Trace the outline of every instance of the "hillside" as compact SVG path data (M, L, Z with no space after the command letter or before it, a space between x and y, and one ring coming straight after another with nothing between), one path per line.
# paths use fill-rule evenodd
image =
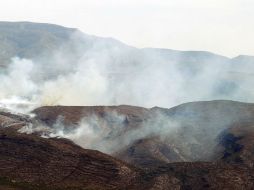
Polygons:
M203 189L242 189L251 190L254 186L254 106L253 102L254 60L253 56L241 55L231 58L204 51L183 51L155 48L138 48L130 46L112 38L104 38L86 34L78 29L43 23L21 22L0 22L0 184L0 190L97 190L112 189L141 190L174 189L178 190Z
M225 131L230 130L235 126L251 126L254 122L254 108L253 104L229 101L208 101L206 102L195 102L183 104L170 109L158 108L145 109L140 107L122 106L113 106L105 107L101 106L89 107L74 107L62 106L44 107L34 110L35 118L45 124L54 127L60 124L66 127L60 129L66 132L66 136L70 135L74 141L84 147L95 149L105 152L124 160L132 164L144 167L153 167L165 163L187 161L213 161L221 158L225 147L221 149L218 148L223 140ZM83 139L87 137L83 130L96 130L95 138L93 139L91 144L88 139L87 142L76 136L70 131L80 128L79 133L84 134ZM84 128L82 122L86 124ZM97 132L100 136L96 136Z
M243 103L227 101L214 101L210 102L195 102L181 105L171 109L154 108L150 109L128 106L98 107L45 107L36 109L37 117L33 118L23 115L17 115L4 111L0 112L0 154L0 189L12 189L16 190L33 189L127 189L220 189L252 189L254 176L252 170L253 164L252 145L253 129L251 116L253 112L253 105ZM66 116L63 121L67 130L73 130L77 124L69 128L70 124L77 121L79 117L84 117L95 114L107 123L116 125L116 120L112 120L112 117L108 117L110 112L119 113L126 116L124 122L126 126L125 133L134 128L141 128L140 124L150 118L155 118L158 111L175 118L190 116L184 122L191 118L193 124L204 123L204 119L218 119L214 123L235 113L242 113L234 124L225 126L218 126L217 149L216 156L208 162L200 159L200 162L188 160L179 162L181 160L162 160L160 154L168 155L168 159L177 156L170 145L166 143L172 136L168 133L167 139L155 139L151 138L139 139L137 143L130 143L135 153L121 158L137 166L131 165L95 150L84 149L67 139L57 137L49 138L41 137L43 131L35 130L37 125L42 122L52 128L57 127L53 124L58 115ZM29 124L33 126L34 131L25 130ZM143 164L135 155L142 156ZM215 115L216 110L217 112L224 115ZM188 108L193 110L191 115ZM207 144L200 144L201 148ZM147 169L141 169L144 165ZM206 124L209 130L210 126Z

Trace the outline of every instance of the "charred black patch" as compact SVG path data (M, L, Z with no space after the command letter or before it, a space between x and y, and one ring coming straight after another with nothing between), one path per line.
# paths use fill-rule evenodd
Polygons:
M238 141L242 139L244 137L238 136L234 136L233 134L224 132L226 133L223 133L220 138L220 145L221 145L225 148L224 153L222 159L226 159L225 160L231 157L231 159L232 157L234 162L241 163L242 161L242 160L237 153L239 153L244 147L244 145L238 143Z

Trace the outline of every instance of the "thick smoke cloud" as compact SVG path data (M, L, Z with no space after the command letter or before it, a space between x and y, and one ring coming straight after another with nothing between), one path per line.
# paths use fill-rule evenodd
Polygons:
M217 57L204 52L191 55L163 50L147 49L138 49L124 45L112 39L100 39L90 36L82 36L79 32L71 37L71 41L52 52L52 56L46 56L31 60L24 58L13 58L10 64L5 70L1 72L0 97L2 104L9 99L15 99L29 102L35 106L48 105L111 105L128 104L149 107L156 106L167 107L171 107L184 102L217 99L227 99L245 101L253 101L253 93L250 87L253 80L252 75L246 75L246 64L241 68L236 64L230 64L230 60L224 57Z
M252 88L253 76L250 72L254 66L248 63L243 63L241 67L229 59L204 52L190 52L182 53L168 50L152 49L138 49L124 45L112 39L100 39L90 36L84 36L78 33L72 36L70 41L58 49L54 50L51 56L44 56L33 59L14 57L10 63L0 74L0 106L20 112L26 113L36 107L47 105L77 105L81 106L96 105L115 105L124 104L148 107L158 106L163 107L171 107L185 102L206 100L225 99L243 101L254 101ZM189 133L182 127L187 125L180 123L160 114L153 120L147 121L138 129L125 132L125 116L114 113L110 113L106 118L115 124L109 126L106 121L94 116L87 118L83 118L73 130L65 130L64 126L60 119L53 127L28 125L19 131L29 133L41 131L43 137L62 137L70 139L85 148L96 149L108 153L113 153L138 139L154 136L168 140L170 144L175 144L185 151L187 157L194 159L193 155L201 155L207 149L208 155L216 145L214 141L220 132L232 123L230 117L224 123L219 119L216 128L209 126L209 130L204 132L202 127L207 125L206 121L195 128L191 125ZM191 145L199 146L204 143L210 146L201 146L205 149L197 148L198 152L194 154ZM182 134L181 141L173 138Z
M36 125L29 124L20 129L19 132L28 134L37 133L41 134L42 137L47 138L66 138L71 140L84 148L93 149L101 151L105 153L112 154L116 152L121 150L135 141L139 139L156 136L162 138L166 139L170 136L176 136L177 128L181 127L179 123L161 113L157 113L151 118L146 121L140 123L139 122L137 126L129 128L126 122L127 115L120 114L114 111L105 111L103 118L93 114L82 118L79 122L71 126L67 126L63 123L65 118L59 116L56 122L51 126L47 126L39 123Z

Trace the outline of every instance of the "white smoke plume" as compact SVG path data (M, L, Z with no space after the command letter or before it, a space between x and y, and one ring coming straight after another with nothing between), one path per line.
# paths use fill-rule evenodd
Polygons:
M26 113L37 107L45 105L77 105L81 106L96 105L115 105L124 104L148 107L158 106L163 107L171 107L185 102L220 99L225 99L241 101L254 101L252 86L254 79L252 72L254 65L244 64L241 68L236 64L231 64L230 59L223 57L214 57L203 52L205 58L199 59L200 54L189 57L180 53L171 53L166 50L144 49L138 49L124 45L111 39L96 40L90 36L87 44L81 45L71 44L71 49L67 44L54 51L52 57L41 57L33 60L15 57L4 71L0 72L0 106ZM152 135L169 136L177 133L179 124L174 121L163 118L155 122L145 124L139 129L130 131L124 136L120 136L124 128L124 116L110 116L116 120L115 129L107 128L104 122L95 117L83 118L75 129L67 131L63 129L61 121L57 122L53 129L42 125L46 137L64 137L70 139L86 148L97 149L108 153L112 153L138 139ZM20 132L34 131L29 125ZM74 42L79 40L80 35L76 34L72 37ZM189 142L193 142L197 140L188 138Z
M145 49L138 49L130 47L110 39L104 39L96 40L92 37L86 37L87 44L82 45L73 43L85 37L78 33L72 36L72 45L68 44L55 50L52 57L42 57L32 60L24 58L13 58L9 65L0 75L0 103L10 99L15 99L29 102L35 106L46 105L114 105L124 104L148 107L158 106L165 107L171 107L185 102L218 99L226 99L244 101L253 101L254 97L253 92L250 88L254 78L251 74L246 75L246 71L250 71L253 66L249 64L244 64L240 70L238 64L230 64L230 60L224 57L214 57L203 52L205 58L199 59L199 54L188 57L182 53L170 53L165 50Z
M136 122L132 120L129 120L127 115L118 113L114 111L105 111L102 117L94 114L84 117L77 123L70 125L66 125L64 122L64 117L60 116L52 126L40 125L27 125L20 129L19 132L30 134L35 132L45 138L66 138L71 140L82 147L88 149L94 149L109 154L114 154L123 150L124 150L138 140L150 138L154 138L172 147L187 161L207 161L213 158L215 151L215 149L218 145L218 138L221 133L237 121L244 120L253 117L245 114L241 115L244 111L235 107L229 107L222 103L221 105L214 105L219 110L215 113L213 109L197 112L190 107L186 107L187 109L183 110L175 116L171 116L158 110L152 112L152 115L145 117L146 119ZM224 114L227 109L228 115Z

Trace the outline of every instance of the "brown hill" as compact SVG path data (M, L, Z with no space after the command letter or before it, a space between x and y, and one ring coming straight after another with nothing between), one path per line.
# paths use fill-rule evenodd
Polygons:
M85 187L89 189L120 189L131 184L137 173L136 169L120 161L109 156L94 150L85 150L66 139L50 138L43 138L33 134L28 134L20 133L16 131L26 124L5 116L1 116L0 139L0 188L1 186L1 179L3 184L24 189L58 188L65 189L80 189L81 187ZM12 126L4 127L5 122L12 122Z
M216 157L217 162L184 162L163 164L169 162L175 162L174 158L178 156L171 152L172 146L170 150L164 147L167 141L157 137L150 137L135 141L126 147L128 152L132 147L140 156L144 151L144 156L136 160L134 156L129 156L134 164L141 165L145 163L137 163L143 159L151 169L138 169L114 158L94 150L84 149L65 139L59 138L43 138L36 134L27 134L18 132L17 130L28 124L34 124L34 119L1 111L0 119L0 189L12 189L16 190L33 189L142 189L232 189L253 189L254 176L251 161L253 157L251 157L253 140L251 125L244 125L247 127L240 127L240 125L234 125L221 132L217 139L218 153L221 157ZM135 108L136 112L131 113L131 107L121 108L122 113L128 113L138 123L150 118L154 110L147 113L147 109ZM166 158L160 153L164 152L170 155ZM141 115L144 120L140 120ZM127 125L132 120L128 120ZM140 125L135 127L142 127L141 123ZM140 110L145 111L141 114Z
M149 167L164 163L188 161L211 161L220 159L222 153L218 153L217 147L220 143L218 139L223 132L238 123L239 127L247 123L254 124L254 105L250 104L230 101L208 101L206 102L197 102L187 103L170 109L156 108L147 109L138 107L126 106L115 106L75 107L62 106L42 107L34 110L37 119L48 125L53 125L61 115L64 124L68 127L71 125L78 125L79 121L83 118L94 116L100 121L99 127L106 126L109 130L108 134L99 140L106 144L108 141L113 142L119 147L116 151L106 152L123 160L135 165L145 167ZM123 118L120 122L112 117L112 113ZM87 145L80 144L84 147Z

